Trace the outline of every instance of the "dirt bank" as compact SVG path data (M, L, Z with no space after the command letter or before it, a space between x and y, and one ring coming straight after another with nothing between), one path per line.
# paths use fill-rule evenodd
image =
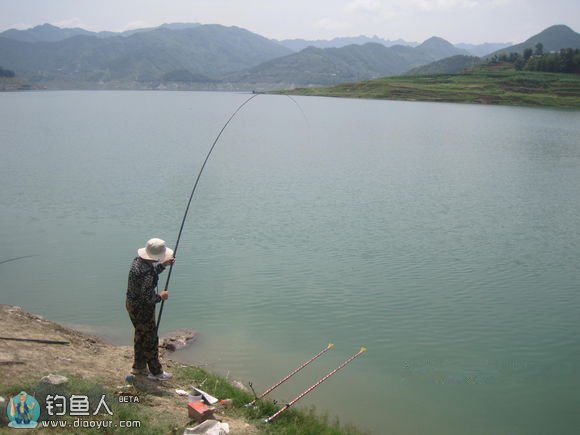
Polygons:
M131 367L132 361L132 347L118 346L107 343L97 337L68 328L25 311L18 307L0 304L0 366L0 397L4 394L3 389L9 386L28 385L38 381L47 374L75 375L94 382L115 391L121 390L146 397L144 411L172 422L181 434L184 427L194 425L187 415L187 400L174 393L176 389L189 389L192 385L184 385L175 380L164 382L151 381L141 375L133 385L127 385L125 379ZM218 417L230 425L230 434L250 434L257 433L257 429L245 421L223 414ZM162 363L167 372L182 365L182 363L172 361L168 352L160 349ZM30 341L15 341L6 338L46 340L68 343L66 344L53 344Z

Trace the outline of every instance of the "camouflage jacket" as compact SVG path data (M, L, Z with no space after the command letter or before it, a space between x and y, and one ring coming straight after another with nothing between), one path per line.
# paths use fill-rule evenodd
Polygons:
M147 306L154 307L156 303L161 301L159 294L155 291L158 283L159 275L165 268L162 264L153 264L137 256L132 262L128 277L127 298L127 303L136 306Z

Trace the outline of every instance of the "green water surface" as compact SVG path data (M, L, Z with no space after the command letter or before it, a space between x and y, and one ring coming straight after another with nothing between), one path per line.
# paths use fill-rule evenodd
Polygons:
M365 345L370 350L301 402L379 434L576 434L580 425L580 112L448 104L350 100L294 97L300 108L285 96L258 96L241 111L224 133L202 177L180 243L161 330L189 327L200 332L197 343L178 357L254 384L261 391L333 341L334 348L273 394L280 402L291 399ZM48 318L94 331L120 343L131 344L131 326L123 306L128 266L149 237L161 237L174 244L189 193L207 151L228 117L249 95L221 93L141 92L35 92L0 94L0 303L16 304Z

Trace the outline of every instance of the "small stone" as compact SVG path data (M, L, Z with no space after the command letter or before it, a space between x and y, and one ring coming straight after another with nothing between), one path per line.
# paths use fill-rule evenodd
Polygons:
M197 338L197 333L190 329L178 329L170 332L161 337L159 347L164 348L171 351L175 351L181 349L185 347Z
M209 419L194 427L190 428L186 428L183 434L186 435L202 434L207 435L224 435L229 433L229 425L226 423L222 423L216 420Z
M61 375L49 374L41 379L41 383L44 383L54 385L59 385L67 383L69 381L67 377Z

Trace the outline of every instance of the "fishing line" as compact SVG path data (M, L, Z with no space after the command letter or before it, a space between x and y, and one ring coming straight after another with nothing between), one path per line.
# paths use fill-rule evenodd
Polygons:
M243 107L260 94L253 94L241 104L237 108L226 122L216 137L206 156L204 161L199 171L192 190L182 219L176 243L174 247L174 258L176 256L184 226L190 207L193 197L204 169L212 153L222 134L229 124ZM290 96L286 95L297 106L303 117L308 127L310 131L310 125L306 116L302 108L298 102ZM164 306L164 299L161 303L156 326L157 330L159 329L160 322ZM172 263L169 269L164 290L168 289L174 263Z
M306 115L303 109L299 103L293 98L290 95L286 94L285 94L297 107L301 113L306 124L308 128L307 131L310 132L310 124Z
M221 129L209 150L199 171L192 190L183 216L174 250L174 258L175 258L179 245L180 240L193 197L204 169L212 153L222 134L232 120L241 109L254 98L258 96L258 94L254 94L243 102L233 113ZM173 262L169 269L164 290L168 289L173 267ZM165 300L162 300L161 303L157 323L157 329L158 331Z
M6 260L0 261L0 264L4 264L9 262L16 261L21 259L33 257L38 255L26 255L24 256L23 256L12 258Z

